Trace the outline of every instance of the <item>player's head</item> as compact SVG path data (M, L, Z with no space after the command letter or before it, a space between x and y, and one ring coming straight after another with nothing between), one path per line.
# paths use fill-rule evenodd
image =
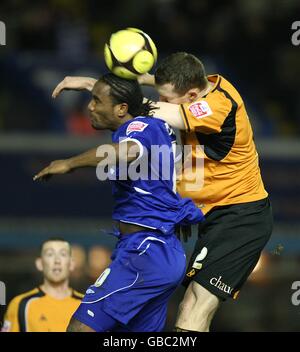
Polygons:
M198 96L199 92L205 88L207 84L207 80L204 67L201 61L193 55L183 52L177 52L165 58L159 65L155 73L155 79L156 87L160 95L160 100L171 103L178 104L193 102Z
M53 284L59 284L68 280L70 272L74 270L74 263L72 258L71 247L70 243L62 238L57 237L53 237L46 240L41 244L40 251L40 256L36 260L36 265L37 269L43 273L44 279Z
M90 113L91 121L92 126L96 129L108 129L115 130L129 118L140 116L148 116L152 108L150 102L143 103L144 98L140 86L136 80L128 80L115 76L111 72L100 77L94 86L92 93L92 99L89 104L88 108Z

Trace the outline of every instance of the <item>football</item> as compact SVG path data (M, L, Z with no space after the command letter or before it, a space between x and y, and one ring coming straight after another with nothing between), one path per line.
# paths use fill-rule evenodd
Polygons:
M109 42L105 44L104 51L104 58L107 66L110 71L121 78L130 79L136 79L138 75L140 75L149 72L157 60L157 50L155 44L149 36L141 30L134 28L129 28L115 32L111 35Z

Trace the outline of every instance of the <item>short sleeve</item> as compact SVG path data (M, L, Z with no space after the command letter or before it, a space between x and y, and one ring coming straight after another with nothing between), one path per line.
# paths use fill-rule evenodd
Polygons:
M221 127L228 116L232 110L232 104L231 100L226 97L223 93L219 92L214 93L209 95L205 98L203 98L193 103L186 103L181 105L180 111L183 118L186 129L189 132L201 132L206 134L217 133L221 132Z
M3 326L1 332L19 332L18 311L19 304L19 300L15 297L10 303L8 306L6 313L4 317L4 321Z

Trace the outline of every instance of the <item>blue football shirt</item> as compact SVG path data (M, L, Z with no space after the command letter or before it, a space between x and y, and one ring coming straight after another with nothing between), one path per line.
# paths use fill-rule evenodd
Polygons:
M139 225L148 228L158 230L165 234L173 233L175 224L181 224L185 225L198 223L203 219L203 215L200 209L195 206L191 199L183 199L176 191L175 155L176 135L170 126L164 121L160 119L149 117L136 117L120 126L119 129L112 134L112 139L113 143L122 143L129 140L135 141L140 146L140 154L138 159L129 164L117 165L110 169L110 176L113 186L113 194L115 202L113 214L113 219L121 222Z

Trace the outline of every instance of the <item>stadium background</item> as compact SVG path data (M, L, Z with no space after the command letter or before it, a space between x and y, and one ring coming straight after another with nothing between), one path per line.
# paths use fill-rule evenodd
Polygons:
M37 285L41 279L33 265L41 240L54 235L63 236L73 243L77 266L71 281L75 288L82 291L96 278L107 263L115 239L104 232L111 227L110 217L112 205L110 185L97 181L94 170L81 170L66 176L54 178L50 183L33 183L32 176L50 161L69 156L109 140L109 133L95 132L90 128L84 107L89 98L88 93L64 92L55 102L51 98L51 93L56 84L66 75L90 75L95 77L105 70L102 51L104 43L113 31L129 26L141 28L151 36L157 45L160 59L169 53L182 50L192 52L202 59L209 73L221 73L237 86L246 103L254 130L265 184L273 204L275 219L273 236L266 248L259 264L241 293L238 302L226 302L218 312L212 326L213 331L299 331L300 322L299 307L292 304L292 282L300 280L300 209L298 203L300 192L300 145L299 141L300 121L300 105L298 81L300 76L300 46L293 46L291 41L293 21L300 20L300 4L298 0L248 0L222 1L194 0L111 1L50 0L44 1L0 0L0 20L6 24L6 46L0 46L0 161L1 165L0 202L0 280L6 283L8 301L14 296ZM184 291L180 287L170 303L167 329L171 329L178 303ZM185 247L189 256L196 234ZM153 90L146 90L146 94L153 97ZM0 319L1 323L4 309L2 305Z

